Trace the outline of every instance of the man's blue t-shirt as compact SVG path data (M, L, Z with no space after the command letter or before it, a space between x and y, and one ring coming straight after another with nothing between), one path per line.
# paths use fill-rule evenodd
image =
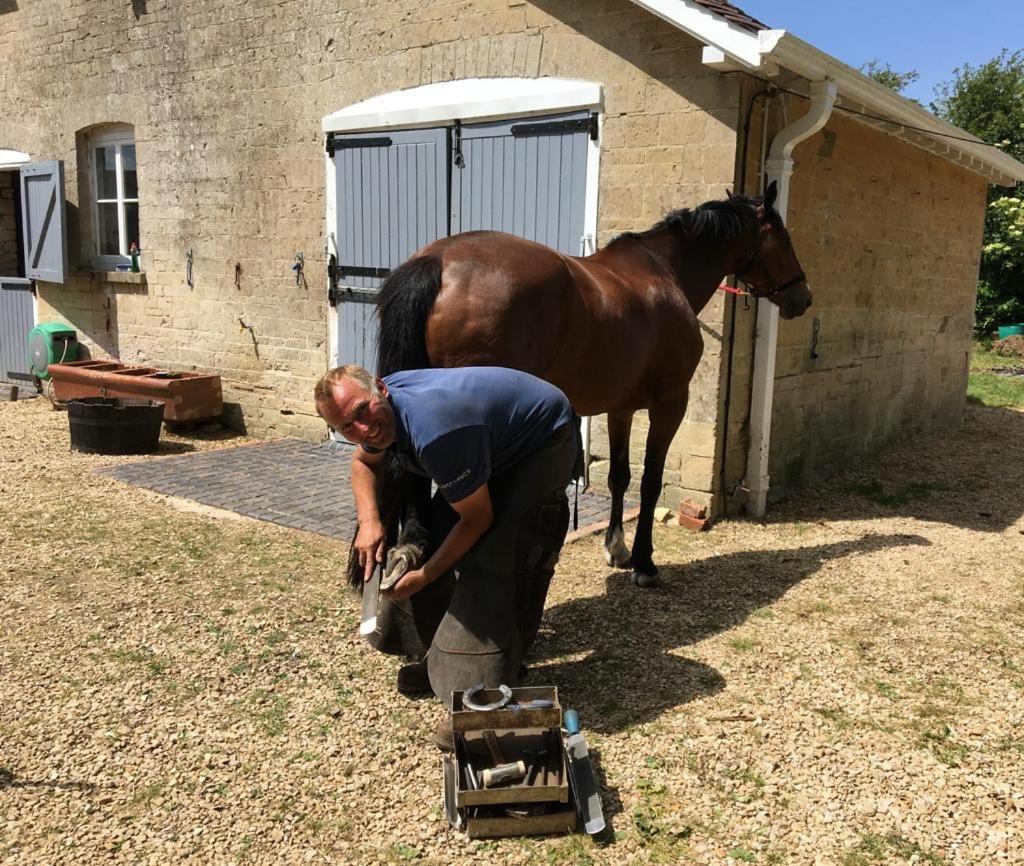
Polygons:
M567 398L557 387L529 374L501 367L463 367L403 371L384 377L395 413L398 460L410 471L432 478L447 501L455 503L476 491L492 477L520 461L547 441L557 429L572 423L572 413Z

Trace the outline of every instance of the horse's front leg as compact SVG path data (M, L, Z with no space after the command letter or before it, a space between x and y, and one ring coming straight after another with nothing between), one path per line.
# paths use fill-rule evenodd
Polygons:
M611 497L611 505L609 521L605 536L606 559L609 565L624 568L630 564L630 553L624 541L623 526L623 506L624 496L630 482L629 443L633 412L617 413L609 412L607 417L610 457L610 463L608 480Z
M649 409L649 429L646 444L643 476L641 482L641 501L632 550L633 583L639 587L652 587L658 584L658 570L653 561L653 545L652 532L654 511L661 492L665 462L668 450L686 410L687 392L673 401L657 404Z

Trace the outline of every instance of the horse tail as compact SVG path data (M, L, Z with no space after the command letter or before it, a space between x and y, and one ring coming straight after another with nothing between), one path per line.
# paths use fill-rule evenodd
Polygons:
M410 259L391 272L381 285L377 301L379 332L377 375L382 377L403 370L427 368L431 366L426 347L426 323L441 287L442 262L438 254L428 254Z
M381 377L403 370L427 368L431 366L426 347L426 323L440 289L442 264L439 254L427 254L409 260L393 270L380 286L377 302L378 334L377 375ZM425 550L430 538L423 521L427 512L421 491L422 481L409 476L390 454L384 464L384 474L378 492L378 507L385 534L385 549L390 550L398 544L401 529L402 543L415 545ZM361 590L363 572L352 547L347 570L350 583ZM426 487L426 504L429 504L429 483Z

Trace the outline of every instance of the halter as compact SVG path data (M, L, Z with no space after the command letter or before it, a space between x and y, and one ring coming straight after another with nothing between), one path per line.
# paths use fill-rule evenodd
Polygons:
M756 298L769 298L807 279L803 270L786 282L779 284L775 282L761 260L761 253L760 244L757 243L749 259L744 267L737 271L735 275L737 279L745 283L751 290L750 294ZM760 265L762 271L767 278L768 284L765 288L759 289L745 277L753 267Z

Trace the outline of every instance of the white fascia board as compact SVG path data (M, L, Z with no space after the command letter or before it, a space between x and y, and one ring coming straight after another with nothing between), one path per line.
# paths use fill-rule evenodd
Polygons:
M601 108L602 93L600 84L580 80L549 78L477 78L431 84L383 94L344 108L322 119L323 132L348 132L400 128L415 128L448 125L455 120L484 120L587 108Z
M28 155L19 151L8 149L0 149L0 170L5 170L18 168L29 162L30 158Z
M969 133L935 116L921 106L788 32L781 30L761 31L758 35L765 58L812 81L827 79L835 81L842 101L855 103L866 111L879 115L897 124L904 124L932 134L936 142L958 150L976 161L978 173L992 177L1001 176L1011 184L1024 179L1024 165L1006 154L986 144ZM903 134L898 128L891 131Z
M701 42L719 50L748 69L760 69L763 61L757 34L731 23L691 0L631 0L635 4L679 28Z
M740 71L749 72L749 68L731 57L721 50L712 46L705 46L702 51L702 64L719 71L728 72ZM780 71L779 65L766 60L757 70L760 76L767 77L776 77Z

